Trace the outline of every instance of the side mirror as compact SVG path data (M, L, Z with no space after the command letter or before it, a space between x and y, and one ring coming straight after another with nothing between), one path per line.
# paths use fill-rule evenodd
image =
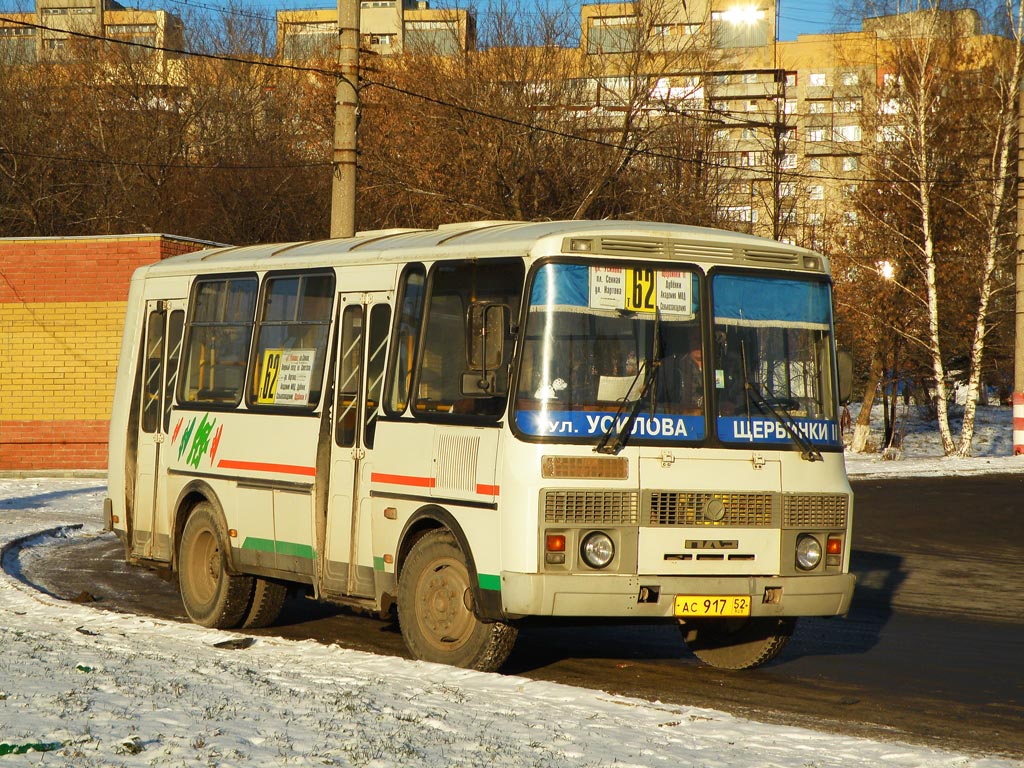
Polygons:
M504 355L505 337L510 324L510 309L506 304L483 302L471 304L467 316L467 369L474 371L492 371L501 365Z
M467 370L462 374L461 391L464 396L503 396L507 387L507 376L500 375L505 353L505 341L510 325L511 312L507 304L483 302L472 304L467 313Z
M839 351L837 354L837 361L839 389L839 403L844 405L849 403L852 397L853 377L853 359L851 354L847 351Z

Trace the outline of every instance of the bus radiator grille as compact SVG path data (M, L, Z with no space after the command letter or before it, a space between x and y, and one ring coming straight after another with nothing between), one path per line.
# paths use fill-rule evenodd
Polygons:
M819 528L846 529L848 518L849 497L842 494L786 494L782 496L783 526L787 528Z
M544 519L546 523L598 525L636 525L638 521L639 505L637 492L621 491L568 490L546 490L543 494L543 503Z
M651 526L771 527L773 518L773 494L767 493L662 492L651 492L645 500L647 509L646 519Z

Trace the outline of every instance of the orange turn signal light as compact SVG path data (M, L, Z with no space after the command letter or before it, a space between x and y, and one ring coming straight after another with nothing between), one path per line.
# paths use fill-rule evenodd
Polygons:
M566 547L566 537L562 534L548 534L546 537L546 550L550 552L564 552Z
M841 538L837 537L828 537L827 543L826 554L835 555L842 554L843 548L843 543Z

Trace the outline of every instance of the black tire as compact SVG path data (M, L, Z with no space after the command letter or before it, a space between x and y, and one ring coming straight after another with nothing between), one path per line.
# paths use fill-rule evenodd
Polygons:
M251 605L254 586L252 577L233 575L228 572L228 538L221 518L208 502L201 502L190 513L181 538L178 562L179 589L186 612L192 621L206 627L229 629L239 627Z
M788 641L795 629L796 619L791 617L758 617L741 619L716 619L695 621L679 625L688 647L700 660L713 667L732 670L750 669L764 664L776 658Z
M285 584L272 580L254 576L254 586L251 604L241 625L242 628L263 628L272 625L279 617L287 597L288 589Z
M485 622L479 619L473 609L473 590L465 557L451 533L443 528L429 532L416 541L403 566L399 577L397 601L400 627L407 647L415 658L479 671L495 671L504 663L512 649L518 632L516 626L503 622Z

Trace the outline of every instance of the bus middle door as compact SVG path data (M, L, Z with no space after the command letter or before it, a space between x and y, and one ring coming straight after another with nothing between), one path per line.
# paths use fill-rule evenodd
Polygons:
M141 558L165 558L170 556L170 539L164 498L167 460L165 454L170 448L170 419L181 351L184 322L184 300L147 300L146 305L146 324L142 342L141 371L137 378L139 410L137 440L136 482L131 533L131 554Z
M354 596L369 597L374 596L374 581L370 516L369 482L377 414L382 390L391 317L390 295L383 293L343 294L339 295L340 325L335 395L327 542L324 582L326 588Z

